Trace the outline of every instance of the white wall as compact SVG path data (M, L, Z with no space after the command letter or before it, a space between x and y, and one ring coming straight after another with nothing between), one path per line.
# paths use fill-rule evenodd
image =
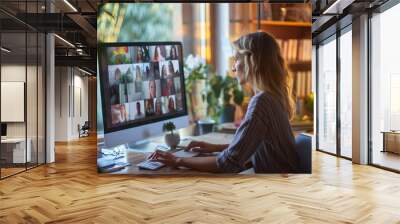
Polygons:
M55 115L55 141L67 141L68 139L69 127L68 123L69 111L69 102L68 104L69 97L68 93L69 93L70 78L68 75L68 67L56 67L55 70Z
M360 164L367 164L368 160L368 72L368 57L367 59L368 51L368 15L361 15L353 20L352 27L352 97L352 162Z
M26 68L25 64L3 64L1 67L1 81L11 81L26 82L26 108L22 108L22 110L26 110L27 118L26 122L7 122L7 137L12 138L25 138L25 134L30 141L31 154L33 163L36 159L39 158L39 163L44 163L44 153L45 148L44 135L45 134L44 127L45 123L43 111L44 109L44 87L42 67L38 67L29 65ZM8 110L11 108L1 108L1 110ZM6 95L1 97L7 97Z
M1 81L13 81L24 82L26 83L25 77L26 73L26 68L24 63L24 65L12 64L6 64L1 66ZM25 122L14 122L10 123L7 123L7 136L10 137L25 137ZM32 66L28 66L27 68L28 74L34 73L33 72L34 68L35 70L35 75L36 73L36 68ZM28 92L27 95L28 98L36 97L36 88L32 93ZM33 119L32 114L27 113L28 119L27 117L28 121L34 120ZM31 99L27 99L27 102L31 102L33 100ZM7 108L1 108L1 110L7 110ZM34 118L36 122L36 114L34 114Z
M314 132L312 139L312 149L315 150L316 150L316 142L317 124L316 119L317 115L316 114L317 110L316 105L316 83L317 85L316 75L317 71L316 70L317 66L316 62L317 58L316 59L317 50L315 45L312 45L312 91L314 94L314 99L313 112L314 110L313 117L313 134Z
M69 67L57 67L55 72L56 76L55 107L55 116L56 124L55 141L68 141L79 138L78 124L83 125L88 119L88 78L82 75L85 75L75 68Z

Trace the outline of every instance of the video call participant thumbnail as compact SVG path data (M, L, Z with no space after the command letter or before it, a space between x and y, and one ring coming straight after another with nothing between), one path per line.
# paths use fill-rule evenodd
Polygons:
M160 80L150 80L148 81L143 81L142 83L143 87L143 91L144 99L154 98L162 96L161 95L161 87Z
M170 47L169 55L168 59L173 60L178 59L178 54L177 49L175 45L174 45Z
M123 104L115 104L117 105L112 105L111 107L112 123L113 125L117 124L122 123L128 120L128 115L126 111L125 105Z
M169 96L168 101L168 112L171 113L176 111L175 106L175 96Z
M143 103L145 102L143 101L138 101L134 103L136 107L135 119L139 119L145 117L144 107Z
M160 115L164 114L162 112L162 107L161 98L156 98L155 103L155 115Z
M154 74L151 70L150 68L150 64L148 63L144 63L143 65L142 63L142 68L143 68L142 72L143 80L145 81L149 80L154 79Z
M179 66L178 61L165 61L160 63L161 67L161 78L166 79L168 78L179 77L180 73L179 72Z
M150 65L150 75L151 73L154 77L154 79L160 79L160 72L159 63L157 62L151 62Z
M145 106L146 112L145 111L146 116L153 116L155 114L154 105L154 100L152 99L147 99L143 102L145 102Z
M114 77L113 84L111 84L110 89L110 104L112 105L119 104L120 97L119 92L119 83L121 75L121 72L119 68L117 68L114 72Z
M148 46L143 46L139 47L136 47L136 54L133 61L136 62L146 62L150 61L150 57L149 48Z
M161 80L162 90L162 96L166 96L173 95L176 93L173 79L163 79Z
M153 48L153 54L152 61L161 61L165 60L166 56L166 51L165 46L156 46L154 47Z
M182 96L183 95L179 94L174 95L176 96L176 102L175 100L176 106L176 110L182 110L183 108L183 101Z
M142 72L142 68L141 64L135 64L137 65L133 65L135 72L135 81L143 81Z

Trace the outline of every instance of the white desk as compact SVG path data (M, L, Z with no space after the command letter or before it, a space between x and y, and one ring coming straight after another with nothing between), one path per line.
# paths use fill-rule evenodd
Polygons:
M130 145L129 143L120 145L112 148L107 148L108 152L114 150L118 148L119 153L122 157L113 161L116 162L130 163L131 165L123 169L112 173L114 174L128 174L141 175L156 174L161 175L168 174L189 175L193 175L208 174L206 173L184 168L178 168L164 167L160 169L154 171L141 169L138 166L139 163L144 161L150 153L154 152L155 148L153 145L157 145L164 144L164 137L158 137L150 138L148 143L142 148L136 148L135 145ZM232 141L233 135L229 134L219 133L214 132L203 135L198 136L188 136L182 135L181 138L183 139L189 137L189 139L185 141L181 141L180 146L185 147L193 140L210 142L216 144L228 144ZM98 160L104 158L112 160L112 158L117 156L106 156L101 152L104 152L102 146L98 146Z
M30 138L27 138L26 141L28 143L25 152L25 147L26 143L25 142L25 138L8 138L4 139L1 139L2 151L2 153L8 151L12 151L12 163L20 163L31 162L31 145L32 143Z

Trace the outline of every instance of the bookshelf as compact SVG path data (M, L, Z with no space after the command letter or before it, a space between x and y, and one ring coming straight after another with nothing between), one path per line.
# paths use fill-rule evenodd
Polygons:
M304 130L312 128L313 124L311 118L310 113L306 108L306 102L309 96L312 92L311 57L312 48L311 31L311 18L307 17L311 15L311 7L303 6L306 8L300 9L292 9L286 4L262 4L252 4L250 8L250 20L251 26L258 30L267 32L273 35L276 39L281 49L282 55L285 59L292 74L293 78L293 91L296 98L296 119L292 123L293 126Z
M312 47L311 26L312 28L311 17L311 5L307 4L298 5L279 3L280 4L260 3L239 3L230 5L230 32L229 37L232 42L241 36L250 32L263 31L267 32L274 36L280 46L282 54L286 61L293 77L293 92L296 98L296 118L292 123L292 127L307 131L312 130L313 126L312 117L312 111L309 111L309 97L312 92L311 57ZM252 93L248 93L245 102L251 97ZM243 89L247 92L245 85Z

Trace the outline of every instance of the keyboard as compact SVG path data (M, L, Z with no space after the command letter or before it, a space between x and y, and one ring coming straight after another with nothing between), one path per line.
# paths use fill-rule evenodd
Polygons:
M173 154L177 157L186 158L190 157L194 157L200 154L199 152L195 152L182 150L180 150L174 153Z
M102 169L108 168L114 166L115 164L115 162L113 160L104 158L99 158L97 161L97 166Z
M153 161L147 160L144 161L138 164L138 167L144 169L152 170L156 170L165 166L166 165L160 162Z
M165 166L163 163L154 161L146 160L138 164L138 167L144 169L152 170L156 170ZM199 153L198 152L194 152L182 150L176 151L178 152L173 153L176 157L180 157L184 158L193 157L199 155Z

